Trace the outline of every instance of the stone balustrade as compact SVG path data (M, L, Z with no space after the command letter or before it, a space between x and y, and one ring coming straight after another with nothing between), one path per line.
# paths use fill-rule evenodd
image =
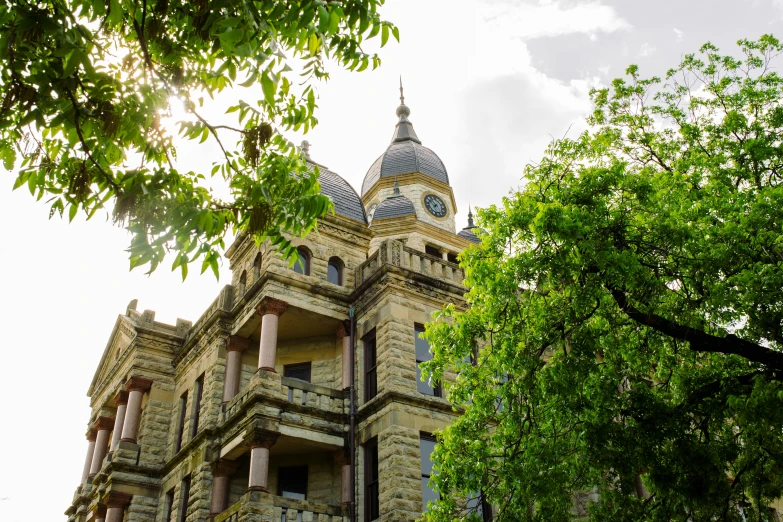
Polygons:
M355 284L357 288L375 273L380 270L383 265L397 266L421 274L455 284L461 285L464 278L464 271L458 264L443 259L405 246L401 241L393 240L386 240L379 246L378 250L361 265L355 269Z
M339 414L344 413L344 401L345 394L343 391L335 390L321 386L315 385L296 379L284 377L281 380L283 392L286 397L288 402L295 404L319 409L320 410Z
M259 491L249 491L236 503L215 517L212 522L250 522L260 521L285 522L349 522L349 517L345 515L341 506L335 506L311 501L285 498Z
M189 329L185 341L186 344L192 339L218 310L230 311L232 309L234 300L234 287L231 285L225 285L219 294L206 310L193 325Z

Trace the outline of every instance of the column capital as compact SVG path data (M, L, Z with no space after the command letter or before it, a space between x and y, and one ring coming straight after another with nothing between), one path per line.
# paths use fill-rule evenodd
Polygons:
M113 399L114 405L116 407L123 405L127 405L128 397L128 390L119 390Z
M268 449L274 445L280 434L273 432L257 428L255 428L245 437L245 441L251 449L260 447Z
M106 515L106 506L102 504L97 504L93 509L93 520L105 519Z
M114 425L114 419L107 417L99 417L93 425L93 430L98 431L104 430L109 431L113 429Z
M350 328L349 321L346 320L341 322L336 331L336 335L338 339L341 339L350 336Z
M94 427L90 427L87 432L86 435L88 442L94 442L96 439L97 433Z
M153 381L150 379L138 376L131 376L126 383L125 387L128 392L135 391L145 392L150 389Z
M220 459L211 463L211 467L213 476L218 477L228 477L232 475L237 470L237 465L235 461L231 461L226 459Z
M125 508L129 504L131 500L133 495L114 491L109 491L104 495L103 499L103 503L109 508Z
M226 351L234 351L243 352L249 348L250 344L250 340L248 338L232 335L226 338Z
M278 316L282 315L286 310L289 305L284 301L269 297L265 297L257 307L256 309L259 314L263 315L272 314Z

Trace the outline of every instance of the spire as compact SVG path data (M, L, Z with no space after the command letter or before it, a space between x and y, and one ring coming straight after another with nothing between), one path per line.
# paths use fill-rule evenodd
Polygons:
M465 227L470 229L475 228L474 222L473 219L472 209L469 205L468 220L468 227Z
M401 195L398 181L395 177L395 179L393 191L393 196L391 197L397 197Z
M410 112L409 107L405 105L402 81L400 75L400 104L396 110L396 114L399 119L392 139L392 143L410 140L421 143L413 128L412 124L408 119Z

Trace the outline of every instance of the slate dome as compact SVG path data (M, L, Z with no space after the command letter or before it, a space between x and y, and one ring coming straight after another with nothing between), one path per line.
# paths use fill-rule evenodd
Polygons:
M438 156L430 149L422 145L408 117L410 110L405 104L401 86L401 103L396 112L399 119L394 132L391 143L387 149L371 166L364 179L361 192L363 197L373 185L383 178L418 172L448 184L449 180L446 168Z
M361 199L351 185L338 174L330 170L322 165L313 163L308 156L308 167L313 168L318 165L320 173L319 181L321 188L321 194L328 196L333 201L335 214L348 218L366 225L368 224L366 213Z
M415 215L415 209L413 204L406 196L396 195L385 200L378 204L373 215L373 221L381 219L396 218L411 215Z

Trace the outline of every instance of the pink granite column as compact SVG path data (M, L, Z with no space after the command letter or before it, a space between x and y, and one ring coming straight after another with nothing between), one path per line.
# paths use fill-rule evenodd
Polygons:
M269 461L269 451L271 447L277 441L279 434L268 432L266 433L256 434L250 442L251 451L250 466L248 490L263 491L267 493Z
M126 384L126 389L128 392L128 401L126 409L125 418L120 441L136 443L141 414L142 399L144 392L151 388L152 380L140 377L131 377Z
M350 387L350 352L351 348L350 343L350 336L348 330L345 325L342 324L338 327L337 334L338 339L342 339L342 389L346 389Z
M351 467L347 457L347 447L334 452L334 457L335 465L341 468L341 504L345 506L349 505L351 501L350 487Z
M99 504L94 508L93 515L93 522L105 522L106 516L106 507Z
M102 464L108 449L109 439L109 435L113 425L112 419L107 417L101 417L96 421L93 429L96 431L96 438L93 456L89 473L90 478L94 476L101 471Z
M104 503L106 506L106 515L105 522L123 522L125 509L132 499L132 495L110 491L104 497Z
M119 443L124 423L128 397L128 392L125 390L121 390L116 395L114 399L116 410L115 419L110 447L110 451L114 451Z
M82 474L81 483L82 485L86 481L89 475L90 470L94 452L96 441L96 433L91 427L87 435L88 444L88 448Z
M258 306L257 310L262 317L261 337L260 342L259 361L258 368L268 371L275 372L275 367L279 316L283 314L288 306L286 302L270 298L265 298L262 303Z
M222 459L212 463L213 482L212 485L212 495L210 513L210 517L214 517L223 512L228 506L229 488L231 476L236 471L236 463L232 461Z
M228 402L238 394L241 380L242 354L249 346L249 339L237 336L229 336L226 341L226 363L223 399L224 403Z

